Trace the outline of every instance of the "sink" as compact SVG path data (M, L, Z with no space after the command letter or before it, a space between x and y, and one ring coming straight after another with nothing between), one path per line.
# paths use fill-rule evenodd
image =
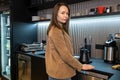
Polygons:
M80 71L82 72L78 75L81 76L78 78L82 78L79 80L109 80L109 78L114 74L106 72L97 70L89 70L87 71Z

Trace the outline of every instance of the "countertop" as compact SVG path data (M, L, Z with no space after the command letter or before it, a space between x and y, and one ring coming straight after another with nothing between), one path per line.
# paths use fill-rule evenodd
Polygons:
M108 79L111 80L119 80L120 78L120 71L112 69L113 64L107 63L104 62L104 60L96 58L91 58L93 59L89 59L93 62L89 64L91 64L96 67L95 68L94 70L96 70L107 73L114 74ZM41 58L45 58L44 54L42 54L46 52L44 51L39 52L41 53L35 53L35 54L31 52L29 53L27 53L25 54L33 57ZM90 72L91 72L91 71L90 70Z
M93 62L91 64L95 66L95 70L104 71L102 72L112 73L113 75L108 79L111 80L119 80L120 78L120 71L112 69L113 64L103 62L105 61L101 59L92 58L91 61Z

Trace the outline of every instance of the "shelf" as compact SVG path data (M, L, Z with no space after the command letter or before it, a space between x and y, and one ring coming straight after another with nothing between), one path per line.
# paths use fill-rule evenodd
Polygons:
M9 57L10 57L10 54L5 54Z
M109 13L99 14L88 15L78 16L71 17L72 19L76 18L80 18L91 17L96 17L103 16L116 15L120 15L120 12L113 12Z
M10 37L6 37L6 39L10 39Z
M112 12L110 13L98 14L91 15L87 15L77 16L71 17L71 19L80 18L93 17L108 16L111 15L120 15L120 12ZM35 22L39 22L50 21L50 19L46 19L44 20L32 21Z
M10 24L6 24L5 26L10 27Z
M46 2L42 4L37 4L37 3L28 7L28 9L29 9L33 10L31 9L37 10L41 10L51 8L53 8L55 4L59 2L63 2L68 4L72 4L82 2L89 1L91 0L54 0L56 1L52 1ZM46 7L46 5L47 5L47 6Z

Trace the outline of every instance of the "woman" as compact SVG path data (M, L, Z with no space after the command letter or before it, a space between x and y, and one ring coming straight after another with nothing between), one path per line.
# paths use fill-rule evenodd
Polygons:
M47 31L47 37L48 35L47 39L46 52L45 56L46 64L46 70L49 77L49 80L71 80L71 76L72 78L76 73L76 69L77 71L86 70L92 69L95 68L91 65L85 64L81 64L78 60L73 57L74 54L71 40L69 34L68 28L69 28L70 9L69 9L68 5L67 5L64 3L59 3L54 6L51 20L50 24Z

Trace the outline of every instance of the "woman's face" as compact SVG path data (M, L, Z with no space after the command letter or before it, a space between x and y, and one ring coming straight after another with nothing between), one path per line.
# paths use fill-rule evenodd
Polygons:
M69 12L67 7L65 6L61 6L58 11L57 18L58 22L62 23L62 24L66 23L69 18Z

